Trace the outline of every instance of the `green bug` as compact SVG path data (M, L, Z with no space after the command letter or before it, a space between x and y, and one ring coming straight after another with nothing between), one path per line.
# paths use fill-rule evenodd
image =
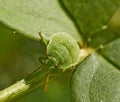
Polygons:
M62 69L64 71L69 68L71 68L71 67L76 65L78 63L80 54L80 48L77 42L73 37L66 33L60 32L58 33L56 33L52 35L49 42L46 41L46 40L40 32L40 34L42 41L47 45L47 49L46 53L48 57L45 63L45 66L50 68L53 67L57 67L58 69Z
M65 71L65 70L74 66L78 63L80 56L80 48L77 42L73 37L68 34L60 32L61 33L56 33L52 35L49 42L47 42L47 41L44 37L41 32L39 34L41 38L41 40L45 43L47 47L46 50L47 48L46 55L47 53L47 58L44 64L46 66L44 67L50 68L54 68L58 67L56 68L63 70L61 71ZM48 74L45 85L44 90L44 92L46 92L48 84L49 78L49 74Z
M36 73L40 69L45 68L49 69L50 68L56 68L62 70L63 72L68 69L73 67L80 61L81 53L80 48L77 42L73 37L66 33L61 32L53 34L50 39L51 40L47 41L42 33L40 32L39 34L41 38L41 40L46 46L46 52L47 58L46 58L44 63L43 63L40 58L40 61L42 64L39 68L35 70L27 76L26 79L30 77L27 77L29 76ZM50 74L49 72L46 78L46 82L44 88L44 92L48 91L47 90L48 83L50 75Z

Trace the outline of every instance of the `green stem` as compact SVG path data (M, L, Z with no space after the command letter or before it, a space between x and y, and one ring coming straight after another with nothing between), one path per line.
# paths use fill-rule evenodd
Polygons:
M44 84L46 80L46 78L49 72L54 73L56 73L56 71L60 73L60 71L58 71L55 69L49 69L45 68L37 72L29 74L27 77L21 80L16 82L16 83L9 87L1 91L0 92L0 102L9 102L18 97L38 87ZM56 76L52 76L51 78L55 77Z
M26 84L24 79L22 80L17 82L13 85L7 88L2 91L0 91L0 102L7 102L12 100L12 98L14 98L19 95L25 93L29 88L31 86Z

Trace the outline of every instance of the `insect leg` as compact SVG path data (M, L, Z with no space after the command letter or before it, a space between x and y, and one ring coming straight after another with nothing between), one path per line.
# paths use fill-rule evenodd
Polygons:
M45 64L44 63L42 60L44 60L48 58L46 57L39 57L39 60L41 64Z
M48 85L50 74L48 74L46 80L44 88L44 93L46 93Z
M27 74L27 78L28 77L32 75L38 71L42 70L44 67L44 65L42 65L30 73Z
M41 32L39 32L39 36L41 37L42 42L46 45L48 45L48 42L44 36L45 35Z

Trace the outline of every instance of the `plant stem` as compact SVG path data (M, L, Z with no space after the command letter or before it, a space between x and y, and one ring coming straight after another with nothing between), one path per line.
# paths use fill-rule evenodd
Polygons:
M22 80L17 82L13 85L7 88L2 91L0 91L0 102L7 102L12 100L12 98L14 98L19 95L23 93L25 93L29 88L31 86L26 84L24 79Z
M9 102L18 97L38 87L44 84L46 80L46 78L49 72L53 73L55 72L56 74L56 69L49 69L49 70L45 68L37 72L29 74L27 77L21 80L16 82L16 83L9 87L1 91L0 92L0 102ZM59 73L61 72L59 71L58 71ZM50 77L53 78L53 77L54 76Z

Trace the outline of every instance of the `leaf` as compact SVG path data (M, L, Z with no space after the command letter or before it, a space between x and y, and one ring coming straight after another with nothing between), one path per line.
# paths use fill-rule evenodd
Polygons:
M98 33L103 30L107 28L107 26L106 26L109 22L109 21L117 10L118 10L120 3L120 1L118 0L91 0L93 1L89 0L70 0L72 1L66 0L60 0L61 3L64 7L67 12L75 22L79 30L80 30L86 41L87 41L89 37L90 38ZM110 26L114 25L112 24L114 23L110 23ZM119 17L120 16L116 17L119 18ZM118 24L119 26L120 24L120 23Z
M93 48L101 48L101 50L97 52L101 55L99 55L95 53L92 54L80 64L79 64L74 73L72 79L72 94L73 102L119 102L120 100L120 93L119 89L120 83L120 73L118 69L120 68L120 63L119 65L120 58L119 54L120 52L120 48L118 47L120 43L120 38L119 40L120 35L119 31L120 25L119 21L120 16L119 13L119 9L120 1L118 0L96 0L92 1L88 0L71 0L70 2L67 0L61 0L60 2L68 14L73 19L75 23L85 40L85 43L88 45ZM103 57L100 56L102 55Z
M57 32L65 32L70 34L78 40L80 40L80 36L79 36L77 31L75 27L74 26L73 22L71 22L71 21L62 10L57 0L51 0L53 1L47 0L0 0L0 22L1 22L13 29L16 30L21 33L25 35L26 36L30 37L37 40L40 39L39 34L37 33L42 32L46 35L46 38L48 38L48 40L52 33L53 34Z
M88 45L94 48L99 47L99 46L108 44L119 37L120 37L120 34L117 33L109 29L105 29L107 30L103 30L97 33L95 34L97 35L95 35L90 38L88 38Z
M115 65L113 66L118 66L116 67L120 68L120 53L119 55L120 51L120 36L119 38L113 41L109 44L103 47L104 48L99 51L101 54L102 55L106 58L104 59L106 59L111 63Z
M119 20L120 16L120 7L115 13L111 19L109 20L108 24L109 28L120 34L120 18Z
M72 1L64 0L57 0L52 1L46 0L34 0L36 1L30 0L16 0L18 1L12 0L0 0L0 21L8 26L13 29L18 30L16 31L22 33L26 36L33 37L31 38L39 39L38 33L39 31L43 32L48 39L53 33L60 32L65 32L70 34L78 40L82 39L81 38L77 31L81 32L85 44L89 45L88 48L91 47L95 50L95 48L102 48L97 52L100 54L94 53L87 57L82 63L78 65L73 75L72 82L72 86L73 102L119 102L120 100L120 73L119 69L120 67L119 60L120 62L120 55L119 57L120 49L119 47L120 43L120 35L119 31L120 23L119 17L120 17L119 13L119 9L120 1L118 0L96 0L92 1L88 0L70 0ZM68 13L68 15L73 21L70 20L64 12L63 9ZM74 22L76 26L74 26L73 22Z
M99 55L95 53L93 53L80 64L79 64L77 69L75 71L72 80L72 86L73 98L73 102L120 102L120 73L118 69L113 65L111 64Z

